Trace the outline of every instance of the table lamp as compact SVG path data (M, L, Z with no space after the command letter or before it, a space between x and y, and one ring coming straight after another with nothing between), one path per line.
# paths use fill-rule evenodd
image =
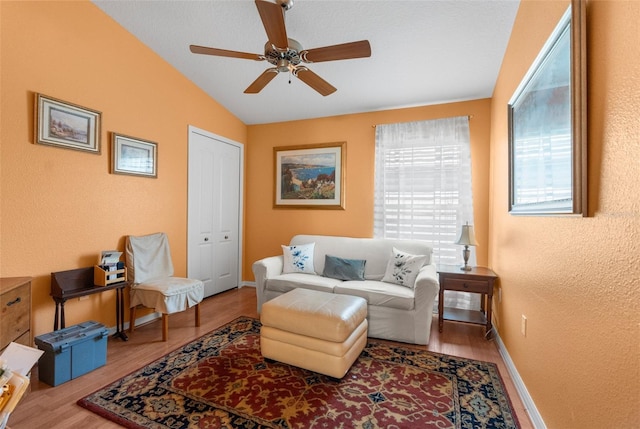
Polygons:
M464 265L460 269L464 271L469 271L473 268L468 265L468 260L470 255L470 251L469 246L476 246L477 244L474 233L473 226L468 224L468 221L465 226L463 224L460 236L458 240L455 244L464 245L463 256L464 261Z

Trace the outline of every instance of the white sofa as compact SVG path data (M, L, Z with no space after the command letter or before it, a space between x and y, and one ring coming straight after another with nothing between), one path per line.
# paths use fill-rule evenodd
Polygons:
M292 238L290 245L300 245L315 243L313 262L315 274L299 273L283 273L284 259L282 254L265 258L255 262L252 266L256 281L258 313L263 303L296 288L303 288L333 293L364 297L368 304L369 337L419 344L428 344L432 320L434 303L439 291L439 285L436 267L432 259L432 248L425 241L343 237L315 235L297 235ZM412 288L382 281L389 261L392 257L394 247L401 251L416 255L424 255L428 257L418 274ZM325 263L325 254L342 258L366 260L364 275L364 281L356 280L340 280L322 276Z

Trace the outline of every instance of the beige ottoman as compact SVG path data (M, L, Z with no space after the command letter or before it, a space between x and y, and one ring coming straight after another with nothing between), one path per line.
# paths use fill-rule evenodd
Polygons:
M365 347L367 338L367 301L360 297L348 296L298 288L277 297L263 304L261 314L261 350L264 357L327 375L336 378L342 378Z

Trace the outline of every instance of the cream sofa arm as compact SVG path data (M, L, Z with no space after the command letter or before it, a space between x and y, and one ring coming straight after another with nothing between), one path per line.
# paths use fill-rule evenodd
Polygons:
M257 261L251 266L254 274L256 286L257 302L258 312L261 312L261 307L265 300L265 296L266 280L282 274L283 266L283 256L279 255L265 258Z
M415 305L416 309L421 309L425 306L429 306L428 311L431 312L433 307L433 303L438 295L440 289L439 282L439 278L435 264L431 264L426 266L422 267L416 279L414 287L415 293Z

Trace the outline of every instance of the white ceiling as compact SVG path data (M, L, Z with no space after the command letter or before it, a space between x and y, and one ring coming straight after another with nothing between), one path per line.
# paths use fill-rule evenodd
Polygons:
M308 49L366 39L370 41L372 56L367 58L309 64L309 68L337 88L337 92L324 97L294 77L282 72L258 94L242 93L270 64L260 61L192 54L188 48L192 44L244 52L262 54L267 37L254 2L250 0L220 0L206 1L92 0L96 5L246 124L259 124L476 99L491 97L519 4L519 0L296 0L292 9L286 12L287 34Z

